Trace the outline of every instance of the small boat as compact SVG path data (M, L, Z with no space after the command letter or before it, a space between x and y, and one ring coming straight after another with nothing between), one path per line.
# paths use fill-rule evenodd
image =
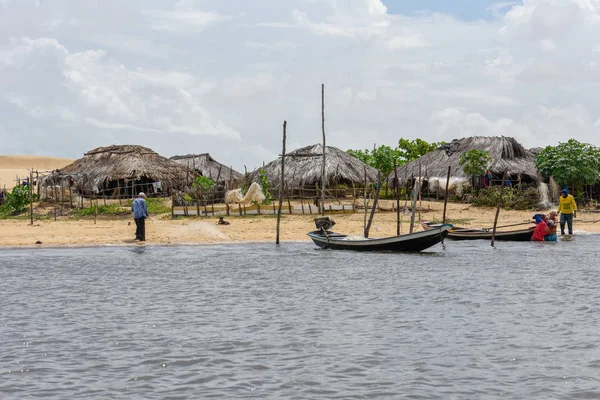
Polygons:
M493 228L467 228L455 227L448 233L447 238L451 240L476 240L480 239L487 240L492 240ZM496 230L495 237L495 241L530 241L535 228L535 226L513 230ZM437 229L442 225L425 221L421 221L421 226L426 230Z
M341 234L323 229L314 231L307 234L317 246L326 249L364 251L412 252L419 252L440 243L452 228L452 225L446 224L438 227L427 230L396 236L380 238L367 238Z

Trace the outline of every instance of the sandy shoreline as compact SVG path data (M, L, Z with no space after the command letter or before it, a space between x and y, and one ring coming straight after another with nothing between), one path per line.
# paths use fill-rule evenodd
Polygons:
M0 247L41 247L35 243L40 240L42 247L71 247L111 245L116 246L138 245L134 240L135 224L130 216L114 219L105 219L99 218L95 225L93 219L50 219L36 220L32 227L26 219L12 219L0 221ZM211 217L171 219L170 215L151 216L147 223L147 245L187 245L241 243L275 243L276 218L272 216L231 216L225 218L231 225L216 225L217 218ZM450 223L468 227L492 227L495 215L495 208L476 208L466 204L449 203L447 214ZM306 233L314 229L313 215L283 215L281 223L280 241L310 241ZM339 232L356 235L363 235L364 213L330 215L337 223L334 229ZM396 214L392 212L375 213L370 236L375 237L391 236L396 234ZM575 233L592 232L600 232L600 214L581 211L575 221ZM503 211L500 214L498 226L518 224L528 225L534 212L528 211ZM442 217L443 202L423 201L420 208L420 219L440 221ZM401 218L401 233L408 233L409 227L410 215L403 214Z

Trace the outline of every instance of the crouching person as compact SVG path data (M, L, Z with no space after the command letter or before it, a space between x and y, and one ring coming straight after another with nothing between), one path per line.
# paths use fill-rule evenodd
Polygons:
M557 213L553 210L548 216L546 223L549 229L549 233L545 235L544 240L545 241L556 242L557 240Z
M535 219L536 226L533 233L532 238L533 241L544 241L545 234L546 235L549 231L549 229L542 215L540 214L535 214L533 217L534 221Z

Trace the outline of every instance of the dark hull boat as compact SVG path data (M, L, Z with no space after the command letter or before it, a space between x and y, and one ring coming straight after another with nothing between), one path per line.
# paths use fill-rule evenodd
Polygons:
M476 240L480 239L487 240L492 240L493 229L483 228L463 228L455 227L448 233L447 238L451 240ZM530 241L533 233L534 227L529 227L516 230L502 231L497 230L495 236L495 241ZM421 221L421 226L426 230L437 229L442 225L432 223L425 221Z
M358 238L348 235L339 234L331 231L319 230L307 233L314 242L317 246L326 249L362 251L377 251L400 252L419 252L440 243L453 227L447 224L432 229L396 236L380 238Z

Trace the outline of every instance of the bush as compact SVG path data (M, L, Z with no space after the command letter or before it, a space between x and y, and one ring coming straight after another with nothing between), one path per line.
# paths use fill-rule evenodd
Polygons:
M502 207L506 209L519 210L531 210L536 208L539 201L539 194L536 187L526 186L520 190L512 188L504 188ZM498 203L500 191L500 186L496 186L480 190L478 195L473 198L472 205L478 207L496 207Z
M6 194L6 198L4 203L0 209L0 215L17 215L23 211L26 206L30 204L30 200L29 187L27 186L20 185L13 188L11 192ZM34 202L36 196L34 194Z
M159 198L146 198L147 205L149 214L155 214L170 213L172 209L165 204L165 199ZM130 209L134 200L127 201L127 205ZM193 200L189 197L191 202Z
M121 206L117 204L110 204L108 205L98 205L97 210L97 215L112 215L110 216L126 214L129 212ZM94 207L80 208L76 209L74 214L78 217L93 216L96 212L96 207L92 206Z

